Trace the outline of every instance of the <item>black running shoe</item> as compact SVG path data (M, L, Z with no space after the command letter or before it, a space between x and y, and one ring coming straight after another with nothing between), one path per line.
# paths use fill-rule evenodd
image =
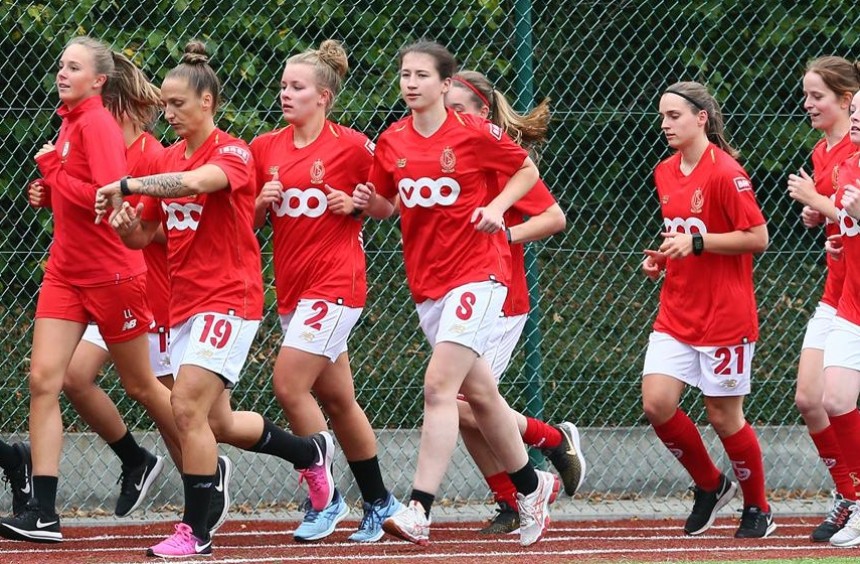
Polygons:
M163 457L154 455L145 449L142 449L144 453L144 461L140 466L129 468L123 466L121 475L118 481L121 485L120 492L115 509L115 516L120 517L125 517L138 508L146 496L152 484L162 471L164 463Z
M739 527L735 534L735 538L765 538L774 532L777 527L773 520L771 512L764 513L759 507L754 506L744 507L742 514Z
M481 534L492 535L498 535L512 533L518 530L520 526L520 518L517 509L512 507L507 503L503 501L498 503L498 507L496 510L496 515L491 519L489 524L478 532Z
M698 535L703 533L711 527L719 510L723 507L736 495L737 485L725 476L721 474L719 486L715 490L707 491L702 489L697 486L693 488L694 494L694 503L693 508L684 526L684 532L689 535Z
M58 543L63 540L60 528L60 520L57 514L47 514L41 511L35 498L30 498L22 512L16 516L0 519L0 536L8 539L19 540L41 543Z
M811 540L815 542L827 542L837 532L844 528L852 513L853 502L844 498L841 494L834 492L833 499L829 512L825 519L810 535Z
M542 451L558 472L568 496L573 496L581 485L584 479L586 470L586 462L581 450L580 437L577 427L568 421L555 426L562 435L562 441L559 446L551 449L546 449Z
M12 492L12 502L13 515L17 516L26 510L27 503L32 496L32 466L30 448L27 443L19 442L13 444L12 447L19 455L21 462L18 466L10 470L4 470L5 475L3 479L8 483Z
M228 516L230 505L229 483L232 472L232 463L228 457L222 455L218 457L218 466L207 518L207 524L211 537L224 522Z

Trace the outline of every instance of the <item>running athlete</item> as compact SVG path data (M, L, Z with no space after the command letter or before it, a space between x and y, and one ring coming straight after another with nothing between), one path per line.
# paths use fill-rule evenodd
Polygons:
M273 226L275 275L280 320L284 335L274 370L274 392L283 407L292 431L302 437L326 430L325 410L362 494L364 515L357 531L348 538L352 541L373 542L383 537L382 522L403 506L386 488L379 467L375 434L364 412L356 401L346 342L365 305L366 291L365 257L361 239L362 221L354 211L351 196L354 187L368 178L374 146L365 135L327 120L348 68L347 54L337 41L326 40L316 49L289 57L283 72L280 88L280 100L287 127L257 137L250 145L257 171L257 227L262 225L268 213ZM293 537L305 541L319 540L331 534L350 509L336 488L332 501L322 512L309 508Z
M839 547L852 547L860 545L860 456L860 413L856 407L860 394L860 294L860 217L860 153L856 153L838 165L835 177L836 188L835 201L840 234L829 236L826 248L845 264L845 274L841 296L837 305L836 317L826 338L824 350L824 406L837 438L854 489L848 497L851 504L849 511L850 516L845 526L830 537L830 544ZM849 135L853 144L860 147L860 91L851 98Z
M510 251L503 229L503 214L538 181L538 170L525 151L493 123L445 109L444 95L450 88L457 61L438 43L422 41L403 48L399 56L401 94L412 114L391 126L379 137L369 182L356 187L353 196L355 206L377 219L391 216L399 199L404 259L409 287L417 307L421 327L434 350L424 377L424 414L418 463L409 505L382 524L387 533L424 546L429 543L430 509L457 442L457 394L462 391L470 405L479 427L515 485L521 522L520 542L528 546L540 540L549 523L548 505L555 485L554 475L536 470L530 465L511 410L500 395L484 354L503 306L510 277ZM489 180L495 181L497 173L511 177L500 193L490 200Z
M759 331L752 276L752 255L768 247L768 231L747 173L735 159L738 153L725 140L720 106L703 85L695 82L678 82L665 89L659 103L662 131L674 154L657 165L654 176L663 219L663 241L658 250L646 250L642 270L647 277L657 279L665 271L658 312L645 357L642 386L644 412L657 435L693 478L695 499L693 509L684 526L685 534L698 535L710 528L718 510L734 497L738 487L713 464L695 424L679 407L680 397L687 385L697 387L703 392L707 418L722 442L743 491L745 505L735 538L759 538L769 536L776 528L765 494L763 461L758 439L744 416L743 401L751 386L751 362Z
M565 229L566 220L563 212L543 182L539 182L505 213L506 236L511 246L512 264L511 282L503 308L503 317L496 323L492 349L485 354L497 383L507 368L516 345L523 331L530 308L528 288L526 278L523 243L541 239ZM475 71L462 70L453 76L452 87L445 95L446 106L459 112L490 119L526 148L533 148L545 140L549 114L548 100L526 115L520 115L511 107L502 93L496 90L485 76ZM466 446L493 493L498 509L490 524L480 531L486 534L505 534L520 528L519 515L516 509L516 489L477 427L467 402L458 399L460 414L460 432ZM559 472L568 495L573 495L582 483L586 465L581 451L579 433L573 423L565 422L555 426L514 411L520 433L526 445L541 448Z
M101 331L124 387L134 392L167 441L178 445L178 436L170 406L168 391L155 380L150 367L147 333L152 319L146 296L146 267L141 253L126 248L109 225L94 225L92 209L97 187L118 179L127 171L122 131L102 103L102 94L111 92L114 57L109 49L90 37L73 38L62 53L56 79L61 105L58 111L63 120L56 143L46 143L34 156L42 178L38 182L50 190L54 222L54 239L36 307L30 374L30 434L32 453L32 498L18 515L0 521L0 537L39 542L61 542L62 534L55 508L63 430L59 398L70 361L89 321L95 321Z
M213 489L222 489L229 479L230 465L220 470L216 439L250 451L276 455L307 471L303 474L309 485L311 505L320 511L330 503L333 492L331 468L335 445L326 431L309 438L295 437L255 412L232 412L228 392L237 383L262 315L261 255L253 230L255 191L254 168L249 148L244 142L215 127L214 116L220 100L220 82L208 62L204 45L194 40L187 45L181 64L168 72L161 87L166 119L182 140L165 150L149 167L153 175L123 179L100 188L96 200L97 221L112 207L111 222L129 246L141 249L150 243L161 223L167 235L170 289L171 365L177 373L170 399L179 430L183 456L184 514L173 535L148 549L148 556L173 557L211 555L213 527L208 519ZM121 198L135 194L149 196L134 207Z
M813 128L823 132L823 137L815 146L812 153L812 178L802 169L796 174L788 175L788 194L803 205L802 220L807 227L816 228L825 222L825 235L831 236L839 233L835 206L832 199L834 194L834 168L856 150L849 136L849 108L853 94L860 89L860 74L854 64L841 57L827 56L810 61L803 76L804 106ZM826 337L832 326L842 289L845 273L845 262L827 255L827 275L823 293L813 316L808 323L799 361L795 401L822 461L830 473L835 485L831 506L826 517L811 534L812 541L824 542L844 526L848 518L854 491L839 445L838 439L824 408L823 356Z
M96 324L89 324L75 351L64 380L63 392L84 421L107 443L122 463L120 494L116 503L115 514L120 517L128 515L140 505L163 468L163 460L138 444L112 400L96 382L99 372L111 358ZM159 89L151 84L137 66L122 54L114 52L114 72L111 78L114 87L103 96L104 103L121 127L126 148L127 169L133 175L139 175L145 168L147 161L160 153L164 148L150 132L161 106ZM150 362L154 375L168 387L172 387L172 373L167 352L167 278L166 247L162 238L142 250L147 269L146 286L148 299L155 321L149 332ZM32 206L51 208L50 191L38 181L29 186L29 201ZM131 398L136 399L137 389L130 387L125 390ZM178 445L168 445L178 456ZM180 468L182 459L176 458Z

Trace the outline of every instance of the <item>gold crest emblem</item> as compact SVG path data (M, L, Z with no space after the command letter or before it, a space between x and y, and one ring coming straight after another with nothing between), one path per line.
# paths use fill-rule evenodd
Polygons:
M664 195L661 200L663 205L667 205L669 201L669 195Z
M397 160L396 164L397 168L404 168L406 165L407 159L405 158L401 158Z
M440 159L440 163L442 172L447 173L452 173L455 171L456 161L456 157L453 151L450 147L446 147L442 152Z
M314 162L310 170L310 176L312 184L322 184L323 182L325 172L325 168L321 159L314 160Z
M304 331L300 336L303 340L309 343L313 342L314 338L314 334L313 333L309 331Z
M703 192L701 188L697 188L694 192L691 201L691 213L701 213L703 208L704 202L704 196Z

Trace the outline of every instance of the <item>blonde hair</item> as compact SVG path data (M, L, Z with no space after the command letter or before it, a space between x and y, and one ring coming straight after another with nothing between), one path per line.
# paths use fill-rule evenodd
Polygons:
M467 90L470 94L474 103L479 106L487 105L490 111L490 120L504 129L508 135L518 143L528 148L532 148L541 144L546 140L548 126L550 118L549 99L545 99L536 107L526 114L520 114L514 109L502 93L495 89L487 77L479 72L470 70L461 70L454 75L452 86Z
M708 115L706 130L707 138L734 158L739 158L740 152L729 144L726 138L723 116L719 104L703 84L692 81L675 82L667 88L664 93L672 93L683 98L685 102L694 112L705 111Z
M335 99L340 90L348 69L348 58L345 50L340 42L332 39L327 39L320 44L319 49L306 51L292 56L287 60L287 64L305 64L313 67L316 81L319 88L327 90L332 94L325 110L330 111L334 104Z
M125 115L136 128L143 130L151 130L154 125L161 107L160 89L151 83L140 69L129 59L121 53L113 52L113 58L115 69L114 75L102 93L104 104L119 123Z

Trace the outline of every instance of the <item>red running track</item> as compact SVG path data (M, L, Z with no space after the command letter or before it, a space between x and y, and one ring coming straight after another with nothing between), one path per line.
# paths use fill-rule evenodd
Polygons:
M849 549L836 549L827 544L816 544L807 539L816 522L809 519L777 517L778 530L768 539L742 540L732 538L737 521L720 518L706 536L692 537L683 536L680 520L565 521L555 523L542 541L529 548L519 547L518 535L485 537L476 533L480 523L451 523L436 525L432 528L430 547L423 548L385 536L379 543L361 544L346 542L357 523L346 521L329 538L313 543L296 543L291 534L297 523L270 521L230 521L216 534L212 556L187 561L239 564L288 562L307 563L360 561L364 564L430 562L462 564L492 561L496 564L530 563L555 564L639 561L772 559L782 561L794 558L834 556L850 557L857 553ZM0 564L65 563L122 564L160 560L145 558L145 548L163 539L174 526L164 522L140 525L115 524L108 520L104 526L63 526L64 542L55 546L0 540Z

